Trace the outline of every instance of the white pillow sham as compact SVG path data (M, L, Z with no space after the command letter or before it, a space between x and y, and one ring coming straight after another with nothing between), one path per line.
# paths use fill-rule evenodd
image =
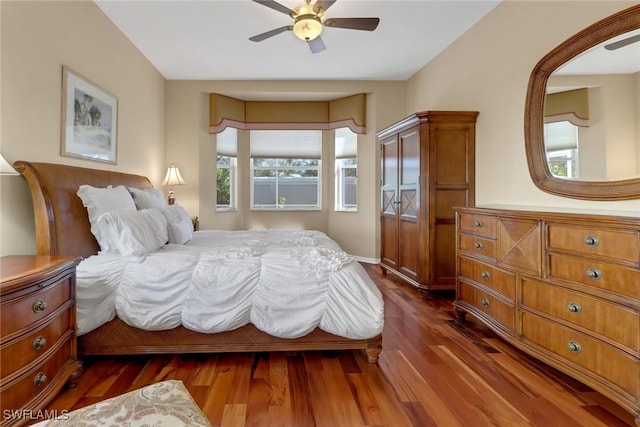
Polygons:
M123 186L101 188L88 185L81 185L78 190L77 193L87 210L92 233L98 242L102 251L107 252L114 250L109 244L108 238L102 235L101 230L96 225L99 217L105 213L113 211L121 213L134 212L137 210L133 198L127 189Z
M167 222L164 216L157 209L145 209L145 210L123 213L112 211L105 213L98 218L97 225L103 235L109 240L109 244L117 250L122 256L129 257L139 257L158 249L166 244L168 239Z
M135 204L138 210L144 209L155 208L160 208L166 206L166 204L163 193L160 190L153 188L146 189L144 190L132 187L128 188L132 196Z
M166 219L168 226L168 231L169 243L179 244L183 244L191 240L193 236L193 223L190 216L181 205L174 204L174 205L166 206L157 209Z

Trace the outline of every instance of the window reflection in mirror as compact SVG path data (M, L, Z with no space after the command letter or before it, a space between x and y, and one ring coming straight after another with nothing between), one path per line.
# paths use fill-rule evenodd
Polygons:
M556 177L568 179L576 179L580 178L578 166L578 127L568 121L558 121L560 122L545 123L544 128L544 132L547 160L551 174Z
M613 50L607 48L617 41L633 40L640 30L634 30L599 44L557 68L551 75L547 83L544 116L545 149L548 158L554 158L548 164L552 176L589 181L610 181L640 177L640 89L640 42L632 42ZM575 135L576 139L570 143L569 149L576 152L558 152L558 143L566 149L568 135ZM571 167L574 161L576 169ZM579 174L577 167L579 157ZM567 158L572 153L572 159Z

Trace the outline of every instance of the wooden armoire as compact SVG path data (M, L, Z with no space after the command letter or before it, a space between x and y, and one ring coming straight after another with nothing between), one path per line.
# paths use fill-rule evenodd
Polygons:
M381 147L381 265L384 273L390 271L426 294L433 290L454 290L456 279L456 240L454 207L473 206L475 202L475 125L478 112L464 111L427 111L414 114L388 127L377 134Z

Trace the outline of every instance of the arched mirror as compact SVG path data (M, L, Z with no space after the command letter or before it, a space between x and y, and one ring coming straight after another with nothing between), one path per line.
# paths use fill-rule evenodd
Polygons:
M594 200L619 200L640 198L640 5L624 10L589 27L564 42L539 61L530 77L525 108L525 139L527 159L531 176L538 188L550 193L570 198Z

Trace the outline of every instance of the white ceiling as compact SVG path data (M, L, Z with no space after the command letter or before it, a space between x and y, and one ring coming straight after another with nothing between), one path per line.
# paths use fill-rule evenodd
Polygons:
M380 24L374 32L324 27L322 38L328 50L312 55L305 42L288 31L258 43L247 40L252 36L293 23L292 17L249 0L201 0L197 1L175 0L94 0L109 18L159 71L168 80L405 80L426 64L493 9L501 0L417 0L407 1L385 0L338 0L327 12L328 18L363 17L380 17ZM283 5L292 9L302 4L303 0L278 0Z

